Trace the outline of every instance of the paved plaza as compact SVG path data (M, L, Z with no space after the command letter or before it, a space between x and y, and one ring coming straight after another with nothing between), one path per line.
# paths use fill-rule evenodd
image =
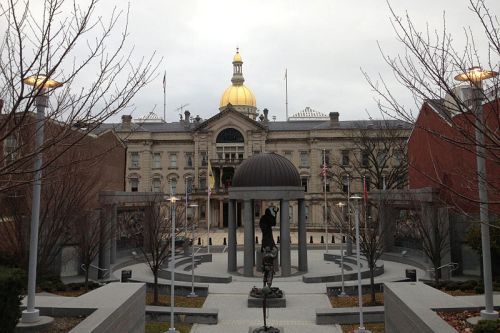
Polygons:
M286 333L300 333L304 332L319 333L338 333L342 332L339 325L315 325L315 309L331 307L326 291L327 283L303 283L301 274L283 278L275 277L273 285L278 287L284 291L287 304L286 308L275 308L269 309L268 325L284 328ZM262 308L247 308L247 300L249 292L253 286L261 287L262 281L260 277L245 277L241 275L234 274L231 283L210 283L208 296L203 307L208 308L215 308L219 310L218 325L211 325L195 324L190 333L248 332L249 326L262 326ZM308 250L309 274L340 274L340 268L337 264L323 260L325 249L316 247ZM212 262L204 263L195 268L195 275L214 276L228 275L227 270L227 253L212 253ZM384 264L384 273L376 278L376 282L395 281L404 277L405 269L412 266L381 260ZM149 269L143 262L122 268L132 270L134 280L151 282L153 278ZM216 232L211 234L214 244L224 238L225 234L221 232ZM297 264L297 250L291 250L292 266ZM237 260L240 267L243 263L243 251L238 251ZM340 255L340 251L330 247L329 253ZM420 278L426 275L424 271L417 269L417 274ZM311 235L319 240L322 233L311 233ZM113 274L119 278L121 270L116 270ZM345 285L354 285L357 281L347 281ZM170 280L160 279L160 283L170 283ZM369 280L365 279L362 284L369 284Z

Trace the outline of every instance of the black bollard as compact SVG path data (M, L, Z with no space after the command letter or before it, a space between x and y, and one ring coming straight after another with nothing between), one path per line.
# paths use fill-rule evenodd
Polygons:
M201 245L201 239L199 236L198 240L197 245Z
M333 234L332 237L331 243L333 243L331 244L335 243L335 239Z
M323 244L324 244L324 236L321 236L321 240L320 243Z
M211 247L212 243L212 239L210 236L209 240L209 244Z
M310 244L313 244L313 236L310 236Z
M255 243L258 244L259 244L258 236L256 236L255 239Z
M225 236L223 239L223 245L227 245L227 241Z
M279 245L280 241L280 236L277 236L277 242Z

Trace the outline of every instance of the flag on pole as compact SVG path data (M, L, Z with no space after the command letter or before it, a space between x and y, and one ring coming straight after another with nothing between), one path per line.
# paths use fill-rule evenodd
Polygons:
M210 196L211 192L211 191L214 187L215 183L215 179L213 175L210 159L208 159L208 166L207 171L208 181L207 186L208 184L208 193Z
M321 176L326 177L328 173L328 167L326 163L325 163L322 165Z
M366 176L364 176L363 179L363 195L365 207L367 204L368 198L368 194L366 180Z

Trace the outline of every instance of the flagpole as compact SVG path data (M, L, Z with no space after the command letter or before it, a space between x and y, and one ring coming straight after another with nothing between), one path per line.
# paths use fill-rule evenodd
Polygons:
M207 171L207 253L210 253L210 205L211 185L211 171L212 173L210 159L209 155L209 151L207 149L207 160L208 164Z
M287 68L285 71L285 84L286 100L286 121L288 121L288 98L287 81Z
M166 123L166 71L164 72L163 83L163 113L164 117L163 119Z
M325 241L325 248L327 254L328 252L328 227L327 208L327 204L326 183L326 173L327 169L326 162L326 151L327 150L323 149L323 168L322 173L323 171L324 189L324 211L325 231L326 238Z
M363 176L363 188L364 194L363 192L364 206L364 226L365 230L364 231L365 237L366 239L367 227L367 197L368 197L366 180L366 176Z

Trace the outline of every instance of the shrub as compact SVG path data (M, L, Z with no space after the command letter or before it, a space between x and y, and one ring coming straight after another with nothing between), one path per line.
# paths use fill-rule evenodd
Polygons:
M475 287L474 290L476 294L483 294L484 292L484 287L481 285L479 285Z
M480 320L474 327L473 332L476 333L496 333L500 332L500 319L496 319L498 320Z
M477 282L472 280L468 281L465 281L460 284L459 288L461 291L465 291L472 290L477 286Z
M460 282L452 282L454 281L450 282L446 285L445 290L451 291L456 290L460 288L461 284Z
M0 318L2 318L0 328L0 333L9 333L14 331L18 321L21 316L21 291L23 290L24 272L17 268L9 268L0 266Z

